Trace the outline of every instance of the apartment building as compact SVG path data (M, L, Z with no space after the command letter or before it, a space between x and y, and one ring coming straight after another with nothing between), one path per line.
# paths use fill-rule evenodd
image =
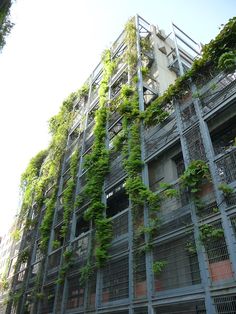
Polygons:
M201 58L198 44L173 23L173 34L167 34L137 15L132 21L132 26L125 29L111 47L109 58L115 65L112 71L106 69L107 59L98 65L86 82L87 87L73 102L73 122L69 125L67 141L63 153L62 165L58 176L57 191L45 252L40 247L45 232L44 224L49 204L45 199L50 199L55 182L44 189L44 201L42 207L33 199L26 218L35 220L34 224L24 230L19 252L27 252L15 268L6 313L73 313L154 314L186 313L190 314L236 313L236 192L236 82L235 66L226 69L216 68L213 61L204 64L204 71L199 70L188 76L192 64ZM235 42L228 40L228 51L235 51ZM228 32L221 31L221 37L231 38ZM232 20L227 27L235 28L236 21ZM109 170L104 170L107 155ZM170 85L177 89L174 97ZM181 85L181 93L177 88L176 82ZM72 196L68 202L68 190ZM151 210L151 198L155 204ZM139 106L134 109L132 102ZM95 202L100 197L101 203Z

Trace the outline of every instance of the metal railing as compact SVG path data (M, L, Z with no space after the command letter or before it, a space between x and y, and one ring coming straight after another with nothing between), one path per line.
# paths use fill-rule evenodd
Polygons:
M219 177L220 175L221 180L227 183L232 183L230 182L236 181L236 147L229 152L225 152L227 153L216 160L216 164L218 171Z
M176 126L175 121L174 119L164 126L160 127L160 125L157 125L153 127L149 128L147 128L144 132L145 152L146 158L147 158L152 154L156 152L173 140L178 137L177 127Z
M209 112L213 109L217 107L236 93L236 74L234 73L235 74L230 74L226 76L221 74L220 76L219 74L219 79L217 82L214 78L213 82L209 82L209 87L207 91L200 96L200 98L202 105L202 110L204 114L208 113Z

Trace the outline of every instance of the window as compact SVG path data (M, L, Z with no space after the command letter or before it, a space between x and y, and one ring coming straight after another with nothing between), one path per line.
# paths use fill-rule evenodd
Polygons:
M128 196L125 191L123 184L122 184L113 189L112 191L108 192L107 197L107 212L106 210L107 217L111 217L115 215L129 207L129 200Z
M90 225L89 221L85 221L83 217L83 215L82 215L78 217L76 222L75 237L79 237L80 235L89 231Z

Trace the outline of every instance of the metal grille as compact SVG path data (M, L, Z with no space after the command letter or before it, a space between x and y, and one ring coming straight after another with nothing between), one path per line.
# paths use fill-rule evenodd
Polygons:
M235 216L231 218L231 221L233 229L235 235L236 237L236 216Z
M185 138L187 147L188 147L189 155L190 160L198 160L198 159L207 161L206 160L206 156L205 151L203 144L202 138L200 133L199 126L195 126L189 131L185 134Z
M120 76L113 84L111 87L111 98L113 98L120 92L122 85L127 83L128 77L128 75L126 71L124 71Z
M171 221L166 222L162 223L161 224L160 228L158 230L158 235L163 235L177 230L177 229L185 227L192 223L191 216L190 212L189 214L183 215Z
M208 257L210 276L211 274L212 281L226 280L232 278L233 275L227 247L224 236L220 237L222 238L216 238L218 239L211 238L211 240L204 243ZM214 224L214 228L222 228L221 223Z
M113 112L112 112L109 117L108 124L109 129L121 116L118 110L117 110Z
M48 259L48 270L52 271L53 270L58 267L60 263L61 253L61 249L58 250L50 255Z
M194 302L191 302L167 305L159 306L156 309L156 314L185 314L183 313L190 314L206 314L206 311L204 301L198 301Z
M63 218L63 214L64 210L65 209L61 208L57 211L56 216L56 221L55 225L58 225L61 221L62 223Z
M217 314L235 314L236 312L236 295L228 295L230 296L225 296L215 297L214 299L214 303L216 308Z
M85 153L88 149L89 151L89 149L92 145L94 141L94 136L93 135L89 137L84 143L84 151Z
M155 247L154 252L154 262L163 262L166 264L160 272L160 273L155 275L155 290L159 291L193 285L200 283L200 275L197 254L194 250L189 251L187 245L189 241L189 236L180 239L169 242L159 246Z
M124 257L124 258L117 260L113 260L109 262L103 272L103 279L102 298L102 302L104 303L121 299L128 298L129 292L128 286L129 280L129 272L128 257Z
M214 89L210 90L210 89L204 94L201 96L202 104L202 109L204 113L207 113L218 106L223 102L229 98L231 96L236 93L236 82L234 74L223 77L215 84Z
M134 294L135 298L141 298L145 297L147 292L146 277L146 267L145 254L143 253L134 253L133 260L133 264L134 284Z
M145 307L141 307L143 308L138 308L134 309L134 314L148 314L148 309Z
M119 242L117 243L112 245L109 249L109 255L111 255L111 256L126 252L128 251L128 242L127 240L125 241Z
M122 178L125 174L122 163L122 156L120 153L115 159L111 160L110 165L110 169L109 173L106 177L105 182L105 187L107 187L113 184Z
M127 211L115 217L114 218L112 221L113 239L113 240L117 239L122 236L126 235L128 232L128 213Z
M165 191L162 191L164 192L160 195L163 195L163 200L161 203L161 213L162 211L165 215L165 212L174 212L174 211L179 209L182 208L188 204L189 204L189 199L187 191L185 191L181 189L179 184L178 183L171 185L171 188L176 190L178 193L178 197L174 197L166 198L164 194L165 194Z
M230 206L228 207L236 205L236 193L232 193L234 194L227 196L226 200L225 198L227 206Z
M84 288L80 287L79 282L79 277L73 277L75 278L68 279L67 301L66 308L69 309L73 309L81 307L84 305Z
M236 180L236 149L235 149L218 160L216 163L218 170L219 175L221 178L221 180L227 183L230 183Z
M225 154L226 150L230 150L234 148L234 140L236 136L236 115L235 118L233 118L227 121L227 123L222 124L220 127L213 131L211 135L214 151L216 155L221 154Z
M87 307L89 308L93 308L95 307L96 293L96 271L92 276L88 282L87 295Z
M194 104L191 104L186 107L183 106L185 105L180 106L181 114L182 124L184 128L185 129L194 123L197 119L195 108L194 109Z
M173 120L164 126L160 127L160 125L157 125L151 128L146 129L144 133L145 148L145 152L146 156L147 157L156 152L166 145L171 141L176 138L177 138L178 134L177 129L175 122L175 120Z
M198 215L200 218L204 218L211 215L215 214L219 212L218 206L216 202L212 202L212 203L206 205L202 208L198 210Z
M74 262L77 263L85 262L85 261L87 257L89 241L89 236L88 234L82 237L81 237L77 240L72 243L73 252Z
M51 286L44 289L44 296L42 302L42 306L41 313L44 314L48 314L53 312L54 303L55 295L55 286Z

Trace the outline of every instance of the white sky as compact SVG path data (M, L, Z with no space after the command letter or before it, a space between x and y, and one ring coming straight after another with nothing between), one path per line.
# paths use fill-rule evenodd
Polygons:
M0 236L5 233L18 207L20 175L26 167L30 159L39 151L47 147L49 139L47 122L51 116L57 113L64 98L81 86L99 61L102 51L110 46L122 30L125 23L129 18L137 13L149 22L165 30L168 35L171 29L171 20L196 40L206 43L218 33L220 25L227 22L236 12L236 1L229 0L133 0L17 0L12 9L12 19L15 25L0 56L0 112L1 116L0 131L1 140L0 169L1 176L0 185Z

